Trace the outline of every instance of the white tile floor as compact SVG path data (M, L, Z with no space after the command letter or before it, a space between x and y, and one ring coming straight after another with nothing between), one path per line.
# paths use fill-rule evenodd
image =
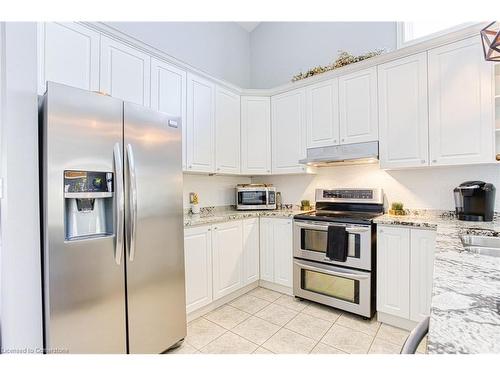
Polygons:
M379 323L375 319L367 320L345 312L310 302L298 300L290 296L259 287L188 324L188 334L182 346L169 352L175 354L192 354L196 353L219 354L294 354L345 354L349 353L358 354L370 353L387 354L398 354L409 332L388 325ZM424 352L425 342L419 348L420 353Z

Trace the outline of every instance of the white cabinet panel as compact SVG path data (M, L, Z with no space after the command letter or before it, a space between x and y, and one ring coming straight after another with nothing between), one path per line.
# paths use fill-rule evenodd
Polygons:
M375 66L364 70L339 77L339 102L340 124L340 142L344 144L374 141L378 141L377 94L377 71Z
M306 104L307 126L307 148L319 147L337 145L339 142L338 80L337 78L306 87Z
M96 32L78 24L72 23L49 22L38 24L38 59L39 77L38 90L39 94L44 94L46 87L46 81L52 81L87 90L94 91L99 90L99 43L100 35Z
M425 317L430 315L430 309L432 293L433 269L435 248L436 232L431 230L412 230L410 235L411 239L410 272L410 319L417 322L422 321Z
M101 91L118 98L141 105L150 106L150 77L151 65L150 56L136 49L108 37L102 36L101 41L100 82L100 87Z
M269 218L260 218L260 279L271 282L274 282L274 236L273 219Z
M258 175L271 173L271 110L270 97L264 97L242 96L241 99L241 172L244 174L251 174Z
M484 60L480 38L478 36L430 50L428 54L429 116L429 130L431 165L448 165L493 162L494 158L494 122L492 81L493 83L493 65Z
M410 271L409 267L410 257L410 230L405 228L401 228L385 226L378 226L377 231L377 310L389 314L403 318L408 319L410 315L409 308L409 297L410 293L409 284Z
M272 174L301 173L307 170L304 165L299 164L299 160L305 158L306 154L306 147L305 140L306 136L305 99L305 89L298 89L271 97L272 117Z
M293 284L292 280L293 260L292 227L292 219L272 218L260 218L260 279L279 284L291 288Z
M186 169L186 79L186 72L160 60L153 58L151 60L151 107L156 110L167 113L170 115L180 117L182 129L182 161L183 169Z
M243 230L243 283L246 285L259 280L259 218L253 218L251 219L242 220Z
M378 66L378 99L380 167L385 168L415 167L428 165L428 116L427 93L427 52L399 59Z
M274 241L274 282L290 288L294 287L292 278L293 270L293 248L292 239L293 235L292 230L292 219L274 219L273 223Z
M238 174L240 171L240 96L218 86L216 87L215 114L215 129L216 161L216 173L223 173Z
M211 230L209 226L201 226L199 227L185 229L184 236L185 271L186 293L186 306L187 314L212 302L212 243Z
M213 232L213 293L214 299L220 298L242 287L243 283L243 247L242 220L233 221L222 223L212 226Z
M215 168L215 90L215 85L211 82L201 78L192 74L187 74L187 134L186 139L187 159L187 171L208 172L214 172Z

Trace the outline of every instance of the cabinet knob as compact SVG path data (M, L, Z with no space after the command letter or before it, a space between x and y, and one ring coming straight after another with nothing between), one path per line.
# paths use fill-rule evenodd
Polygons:
M432 163L436 163L438 161L436 160L432 160Z
M220 171L220 168L215 169L218 171Z
M270 173L272 171L268 169L267 172Z
M422 164L425 164L426 162L425 158L424 160L423 158L421 161Z
M340 140L343 142L345 142L345 139L343 138Z
M190 165L187 167L191 169L192 167L192 165Z
M332 142L336 144L337 142L337 140L335 140Z

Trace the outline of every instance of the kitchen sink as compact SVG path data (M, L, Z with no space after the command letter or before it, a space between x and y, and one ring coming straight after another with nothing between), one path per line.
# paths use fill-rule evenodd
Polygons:
M466 249L471 252L478 254L491 256L496 257L500 257L500 237L485 236L471 235L464 235L460 237L463 244Z

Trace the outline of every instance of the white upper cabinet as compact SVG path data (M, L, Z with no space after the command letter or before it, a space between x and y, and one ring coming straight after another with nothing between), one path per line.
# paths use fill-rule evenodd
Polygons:
M243 96L241 99L241 173L259 175L271 173L271 130L270 97L265 97Z
M378 66L378 105L379 127L379 142L380 164L381 168L393 168L425 166L429 164L428 155L428 116L427 93L427 54L424 52L419 54L396 60Z
M306 154L306 144L305 140L306 136L305 95L305 89L298 89L271 97L272 129L272 174L302 173L306 171L305 166L299 164L299 160L305 158Z
M186 123L186 72L160 60L153 58L151 60L151 107L156 110L166 113L170 115L179 117L181 119L182 133L182 161L183 169L186 169Z
M494 162L494 102L492 86L493 78L493 65L484 61L480 38L478 36L433 49L428 52L429 94L429 132L431 165L447 165Z
M187 122L186 147L187 153L186 162L188 171L205 172L215 172L215 85L211 82L195 75L188 73L187 78Z
M307 143L307 148L337 145L339 144L339 127L338 94L338 79L334 79L306 87Z
M100 82L100 90L110 95L124 100L130 102L145 106L150 106L150 82L151 62L150 56L137 49L131 47L108 37L102 36L101 41Z
M221 173L238 174L240 171L240 96L218 86L216 88L215 113L215 121L216 169L216 173Z
M345 144L374 141L378 140L377 92L377 73L376 66L339 77L339 102L340 124L340 143Z
M99 90L99 41L100 37L98 33L76 23L68 23L51 22L38 24L38 93L43 94L46 89L46 81L52 81L87 90L94 91Z

